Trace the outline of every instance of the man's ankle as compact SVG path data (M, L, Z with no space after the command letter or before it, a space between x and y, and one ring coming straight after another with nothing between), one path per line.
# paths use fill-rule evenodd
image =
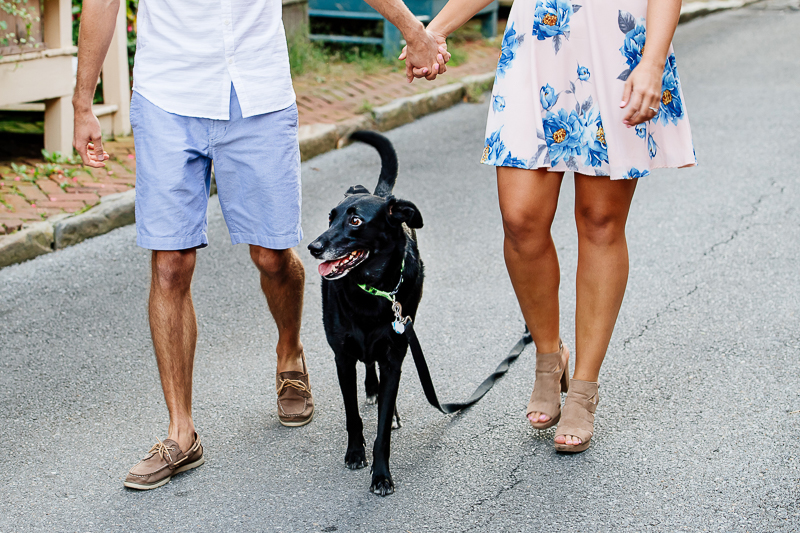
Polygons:
M290 348L279 346L277 350L277 372L295 371L302 372L304 371L303 358L303 348L302 344L297 344Z
M173 425L171 423L168 434L168 438L178 443L181 451L186 452L194 443L195 438L194 436L196 431L192 422L191 424Z

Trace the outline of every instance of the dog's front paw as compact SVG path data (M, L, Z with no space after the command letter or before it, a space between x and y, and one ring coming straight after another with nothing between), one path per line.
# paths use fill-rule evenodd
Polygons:
M373 475L372 482L370 489L371 492L382 497L389 495L394 493L394 485L390 476L378 475Z
M347 450L345 457L345 461L347 468L354 470L363 468L369 465L366 459L365 449L362 447L357 449Z

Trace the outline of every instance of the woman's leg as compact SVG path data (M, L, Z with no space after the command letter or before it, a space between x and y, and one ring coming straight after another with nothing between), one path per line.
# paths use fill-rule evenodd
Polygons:
M614 327L623 298L628 276L628 255L625 227L637 180L612 180L608 178L575 174L575 215L578 234L578 262L576 284L576 358L573 378L584 381L596 382ZM582 441L573 435L560 436L556 437L557 443L577 445Z
M529 328L538 353L551 353L559 350L559 310L558 293L560 278L558 259L550 230L556 210L563 174L540 170L530 170L506 167L497 167L499 201L505 235L504 244L505 262L524 318ZM547 422L551 416L533 411L529 418L535 422Z

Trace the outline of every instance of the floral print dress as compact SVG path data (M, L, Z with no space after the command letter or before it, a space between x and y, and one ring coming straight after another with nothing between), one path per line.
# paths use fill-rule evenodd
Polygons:
M648 122L629 128L622 123L627 110L620 107L625 81L641 59L645 43L646 0L555 0L515 0L503 39L487 124L485 148L481 162L489 165L530 169L545 168L554 171L572 171L587 175L608 176L612 179L629 179L647 176L653 168L692 166L696 164L690 129L674 55L671 46L662 76L662 94L658 114Z

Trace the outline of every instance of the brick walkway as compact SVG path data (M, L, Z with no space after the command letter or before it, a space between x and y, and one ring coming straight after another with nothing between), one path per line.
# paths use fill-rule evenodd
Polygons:
M69 164L49 165L43 159L21 158L10 161L0 161L0 235L18 230L26 223L37 221L62 213L75 213L97 204L103 196L128 190L135 185L135 163L132 137L103 143L111 158L105 169L91 169ZM398 98L420 93L455 81L469 75L488 72L495 69L499 48L485 42L468 42L457 45L467 56L467 61L458 67L448 67L448 72L433 82L417 80L411 84L406 83L403 72L388 66L381 71L367 75L358 74L353 68L333 76L318 77L312 74L301 76L294 80L301 125L317 123L334 123L352 118ZM11 163L26 166L25 171L16 172Z
M467 61L456 67L449 66L447 72L432 82L425 80L416 80L410 84L406 82L403 70L393 71L370 74L359 79L355 72L349 76L341 74L334 78L305 75L294 80L301 125L316 123L335 123L351 118L372 108L386 104L396 99L428 91L470 75L486 73L495 69L499 53L499 46L490 45L483 41L460 43L457 50L467 55Z
M10 162L0 162L0 234L9 233L18 229L26 222L39 221L57 214L78 212L98 203L103 196L128 190L135 185L135 163L132 137L104 144L111 157L105 169L82 168L78 165L61 164L51 165L40 159L18 159L12 163L16 165L25 165L25 171L15 172Z

